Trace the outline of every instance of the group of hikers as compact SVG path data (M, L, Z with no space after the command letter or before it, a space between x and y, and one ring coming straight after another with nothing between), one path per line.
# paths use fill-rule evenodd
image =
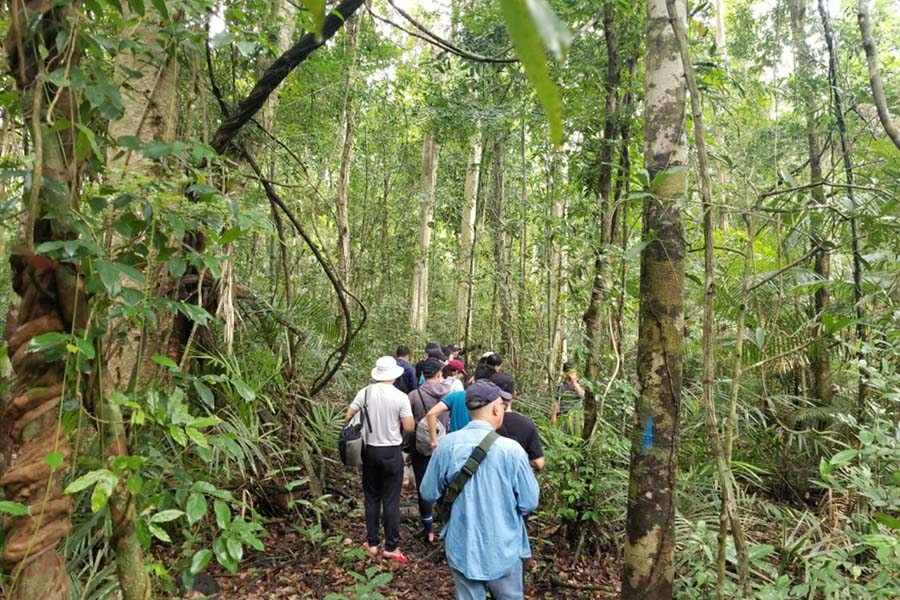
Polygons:
M460 358L461 348L456 342L445 347L429 341L421 358L412 366L409 349L401 345L393 356L381 356L370 373L374 383L359 390L346 412L347 422L359 412L365 420L362 483L365 501L366 539L362 547L369 555L406 563L410 561L400 549L400 500L406 463L414 472L422 528L416 535L430 544L435 541L434 504L440 500L447 514L441 532L458 599L484 599L489 590L495 600L523 599L523 560L532 556L524 518L538 507L539 489L534 473L544 467L544 452L534 420L511 409L517 395L515 377L503 371L503 357L490 351L482 355L471 375ZM562 416L564 430L573 431L575 410L585 393L570 362L565 364L563 380L550 414L554 424ZM380 542L383 525L384 545Z

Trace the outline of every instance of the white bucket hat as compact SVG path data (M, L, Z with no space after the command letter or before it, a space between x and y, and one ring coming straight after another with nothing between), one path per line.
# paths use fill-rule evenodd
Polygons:
M403 374L403 368L397 364L396 359L390 356L382 356L375 362L375 367L371 372L372 379L376 381L388 381L396 379Z

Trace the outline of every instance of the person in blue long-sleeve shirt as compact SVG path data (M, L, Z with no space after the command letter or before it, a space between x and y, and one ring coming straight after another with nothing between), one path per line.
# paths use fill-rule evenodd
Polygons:
M496 600L520 600L524 597L522 559L529 558L531 553L524 517L538 508L539 490L525 451L515 440L500 437L492 445L475 473L452 505L451 515L441 534L445 541L445 552L453 574L457 600L483 600L488 590ZM430 502L437 501L456 476L474 449L488 433L499 428L503 421L505 404L512 396L488 380L479 380L466 389L466 403L473 421L463 428L444 437L433 454L420 488L421 497Z
M416 389L418 385L415 370L409 362L410 352L408 348L404 346L399 346L396 351L395 358L398 365L403 368L403 374L394 381L394 386L403 392L407 394Z

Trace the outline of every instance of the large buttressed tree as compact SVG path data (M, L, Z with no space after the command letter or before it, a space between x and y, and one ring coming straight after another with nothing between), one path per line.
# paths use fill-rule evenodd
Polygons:
M651 598L661 600L672 597L674 577L674 521L683 346L684 233L679 203L686 191L687 144L685 134L686 85L675 34L668 20L666 0L647 0L646 89L644 135L644 153L652 194L644 200L642 237L647 244L641 255L639 327L637 367L638 396L634 414L622 589L622 599ZM685 2L675 3L679 18L685 19Z
M1 562L7 577L7 596L23 600L63 600L69 598L68 574L56 546L71 529L72 498L63 495L61 467L71 452L58 415L64 394L66 361L58 355L31 351L30 342L40 335L83 329L86 323L85 297L79 274L74 269L34 254L35 248L46 241L71 239L74 235L68 227L78 197L80 171L76 159L74 125L78 109L69 90L49 82L48 74L62 65L77 65L80 55L76 37L71 35L72 10L69 4L27 3L11 2L10 25L5 41L6 63L19 93L34 167L24 193L24 216L17 245L11 255L13 288L21 300L9 326L9 349L15 376L11 398L0 419L12 458L0 482L6 499L28 507L27 514L8 518ZM70 126L52 128L53 122L68 122Z

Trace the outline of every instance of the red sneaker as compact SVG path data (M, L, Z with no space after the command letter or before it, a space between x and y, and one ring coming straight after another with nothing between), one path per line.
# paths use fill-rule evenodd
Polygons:
M388 551L386 550L382 552L382 557L386 559L390 559L398 562L404 564L408 563L409 559L403 554L399 548L398 548L393 551Z
M378 546L369 546L368 542L364 542L363 547L364 550L373 557L375 557L379 554L379 550Z

